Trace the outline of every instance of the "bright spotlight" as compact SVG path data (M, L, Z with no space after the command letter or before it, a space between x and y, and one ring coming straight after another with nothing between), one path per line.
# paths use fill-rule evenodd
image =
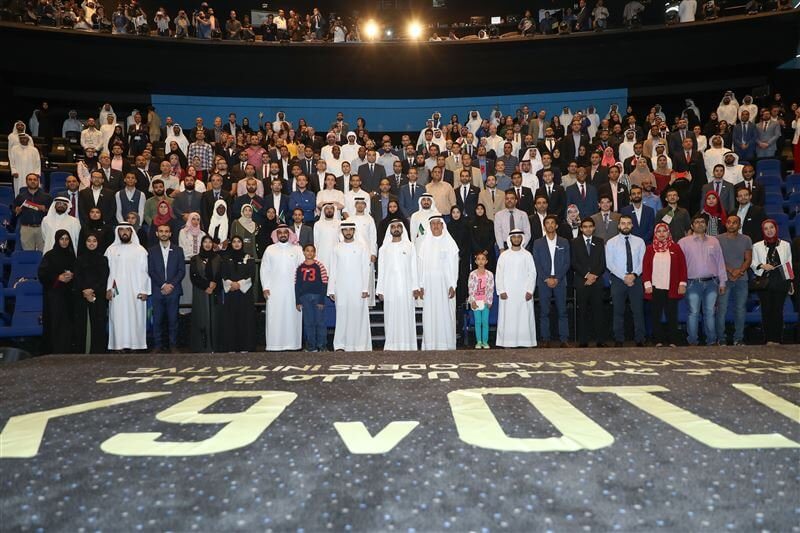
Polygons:
M377 38L380 30L378 25L375 20L370 20L365 23L364 32L367 39L373 40Z
M422 26L419 22L413 21L409 23L408 30L408 34L410 38L415 40L420 38L422 34Z
M387 29L385 32L386 37L392 38L393 32L391 29Z

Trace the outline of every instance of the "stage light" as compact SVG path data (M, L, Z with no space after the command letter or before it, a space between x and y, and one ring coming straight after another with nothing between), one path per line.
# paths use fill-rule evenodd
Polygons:
M408 26L408 34L410 38L415 40L420 38L422 34L422 25L416 21L411 21Z
M367 39L372 40L376 39L379 34L379 26L375 20L370 20L366 22L364 29L364 33Z
M387 29L385 32L385 36L388 38L391 38L393 34L393 31L391 29Z

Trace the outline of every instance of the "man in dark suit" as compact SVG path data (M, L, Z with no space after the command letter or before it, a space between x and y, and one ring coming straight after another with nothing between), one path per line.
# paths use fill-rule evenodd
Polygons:
M177 352L178 314L180 298L182 294L182 282L185 275L184 252L180 247L171 243L172 232L169 225L164 224L156 228L157 244L148 250L148 273L151 280L151 294L150 298L153 308L153 335L154 343L153 352L162 352L165 318L168 324L169 349L173 353Z
M529 244L528 249L532 254L533 247L533 243L544 236L545 232L544 227L544 221L548 214L548 201L546 196L536 196L534 202L534 212L529 217L529 223L531 231L531 238Z
M101 154L98 159L99 163L97 169L103 174L105 186L116 192L120 190L124 187L123 177L123 172L111 168L111 157L107 154Z
M581 167L577 172L577 182L566 189L566 205L574 204L578 208L581 218L585 218L590 216L598 211L598 195L596 187L586 182L588 175L587 170Z
M641 186L633 184L630 189L630 204L622 208L620 213L631 217L633 224L632 234L643 239L646 244L651 244L653 240L653 234L655 226L655 212L651 207L647 206L642 203L643 193Z
M418 169L412 166L407 176L407 183L400 188L399 195L399 201L400 207L406 217L409 217L419 209L419 200L425 192L425 187L417 184L418 174Z
M584 146L588 153L590 146L590 140L587 133L583 133L580 121L573 121L565 135L561 140L560 145L560 149L562 161L566 162L575 161L578 155L580 146Z
M385 168L376 162L377 156L377 152L373 149L367 151L367 163L361 165L358 170L358 174L362 181L362 189L368 192L378 192L379 188L380 180L386 177Z
M284 193L284 180L279 180L275 179L270 184L270 190L266 192L263 201L263 216L266 217L266 211L270 208L274 208L278 219L285 223L287 219L289 200L289 196Z
M301 167L303 174L310 177L316 172L318 158L314 154L313 149L309 146L305 146L304 151L303 158L298 161Z
M115 217L116 205L114 196L115 192L111 188L104 186L105 178L103 172L97 169L92 171L90 176L91 186L78 192L79 220L83 226L88 219L88 214L91 209L96 207L100 209L102 214L102 218L105 223L112 223Z
M149 194L151 180L153 176L150 172L145 159L141 154L135 157L135 166L133 172L137 181L136 188L146 194Z
M400 188L408 182L407 175L403 172L402 167L402 163L399 159L393 162L393 174L386 177L390 180L392 194L398 195Z
M539 299L539 309L540 327L538 332L544 348L550 347L550 312L551 300L555 303L558 315L558 330L561 349L569 347L567 343L569 332L566 301L567 289L567 274L570 268L570 248L569 241L557 235L559 220L555 215L546 215L544 222L545 234L543 238L537 239L533 245L533 257L537 273L537 287ZM555 248L552 253L550 245L554 240Z
M559 143L554 134L552 127L548 127L545 131L545 135L543 139L538 142L536 146L541 154L547 153L551 155L556 148L560 149Z
M608 170L608 182L605 183L598 187L598 196L601 197L605 195L609 196L612 200L612 211L619 213L622 208L628 205L629 201L629 193L626 186L618 181L620 176L620 169L616 166L611 166Z
M748 110L740 110L740 122L733 127L732 138L733 149L738 156L740 161L746 161L750 162L754 161L756 156L757 128L754 122L750 122L751 117Z
M730 183L722 179L724 175L725 169L723 165L717 163L713 170L713 180L702 186L701 193L701 201L698 207L698 211L702 210L705 197L708 192L713 190L717 193L718 199L726 213L732 213L736 206L736 199L734 190L734 186Z
M222 126L222 130L229 135L231 135L235 138L237 132L242 131L240 126L236 122L236 118L237 118L235 113L230 113L228 122Z
M416 151L413 146L413 144L410 144L405 147L404 153L401 158L402 172L404 174L408 174L410 168L415 167Z
M223 140L215 145L214 150L215 155L219 155L225 159L229 167L234 167L239 160L239 158L233 138L226 134L222 135Z
M379 185L379 193L370 197L370 211L369 213L373 218L377 227L380 222L388 213L388 205L390 201L395 201L399 204L399 199L392 191L391 182L391 178L383 178Z
M579 347L588 347L589 331L591 327L598 347L605 347L606 329L603 299L603 282L602 277L606 269L604 241L598 237L593 236L595 225L594 220L586 216L581 223L581 234L571 242L571 266L574 274L573 285L575 289L576 305L578 315L576 325Z
M542 175L542 182L540 187L536 192L536 196L545 196L548 200L548 213L557 216L559 220L563 219L566 211L566 194L564 190L561 186L554 183L554 175L552 169L545 169Z
M590 155L590 164L587 168L588 177L587 178L587 182L591 184L596 188L603 184L608 182L608 175L607 168L600 165L602 158L601 152L592 152Z
M529 215L533 214L534 206L534 192L530 188L522 186L522 176L520 172L514 172L511 177L512 185L508 190L510 190L514 192L517 198L517 208L523 211Z
M763 186L755 181L755 169L752 165L748 164L743 166L742 173L743 181L735 185L735 192L738 198L738 191L743 188L749 189L751 195L750 203L762 207L764 206L765 196L765 192Z
M210 220L214 210L214 206L217 200L221 200L225 201L227 207L226 212L231 213L234 200L229 191L224 190L223 185L223 178L218 174L214 174L210 177L207 190L201 195L201 212L200 212L203 228L208 228Z
M753 243L763 240L761 225L766 218L764 209L752 203L752 196L747 188L741 188L737 190L737 197L738 209L729 214L738 214L741 224L741 233L750 237Z
M475 215L475 209L477 206L480 193L480 189L472 184L472 176L470 170L462 168L459 174L459 184L454 191L456 198L456 204L462 212L462 216L472 219Z
M678 122L678 126L676 130L668 136L668 143L669 153L673 160L680 159L680 154L684 149L684 139L691 139L692 143L692 149L697 150L697 141L694 132L688 129L688 122L685 118L681 118Z
M637 141L634 145L634 154L623 161L623 166L625 173L629 175L636 167L639 161L643 157L649 169L652 173L652 163L649 157L644 156L643 151L643 144Z
M204 127L203 120L201 116L196 118L195 126L189 130L188 135L188 140L192 143L196 141L196 136L198 131L204 131L206 139L214 139L213 135L213 131L208 128Z
M312 228L304 223L304 211L300 208L295 208L292 213L292 223L289 227L290 230L298 236L298 244L303 248L309 244L313 244L313 232Z

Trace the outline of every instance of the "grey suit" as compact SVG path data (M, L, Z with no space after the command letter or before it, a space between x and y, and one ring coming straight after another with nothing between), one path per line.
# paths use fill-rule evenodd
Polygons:
M726 213L735 213L736 205L734 186L728 182L724 181L721 182L719 195L721 203ZM701 199L698 211L701 211L705 200L706 194L711 190L715 190L714 183L713 181L703 185L701 192Z
M305 224L303 224L300 229L300 233L298 236L298 244L303 248L308 244L313 244L313 231L311 227ZM292 232L296 233L296 229L294 223L289 227Z
M756 141L758 143L768 143L768 148L760 148L757 143L756 150L756 157L761 158L776 157L777 142L781 135L780 125L775 121L768 121L766 128L763 121L758 123Z
M593 235L600 238L605 242L608 242L608 239L615 236L619 233L618 228L618 223L621 216L619 213L614 212L610 212L609 222L607 226L605 225L603 214L599 212L591 216L595 223L595 231Z

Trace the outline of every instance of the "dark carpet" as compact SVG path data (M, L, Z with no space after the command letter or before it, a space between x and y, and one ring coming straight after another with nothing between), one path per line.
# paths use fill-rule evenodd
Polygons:
M326 353L51 356L0 366L0 477L0 528L4 531L401 531L405 532L584 531L800 531L800 357L797 346L748 348L527 350L356 354Z

